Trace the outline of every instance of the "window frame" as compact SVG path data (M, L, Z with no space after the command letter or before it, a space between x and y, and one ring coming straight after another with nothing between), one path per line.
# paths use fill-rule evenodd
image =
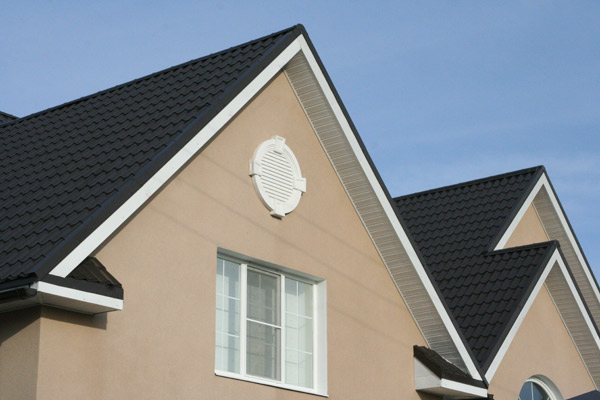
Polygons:
M543 376L539 375L535 375L525 380L519 390L519 394L525 384L531 383L536 385L542 389L548 396L552 400L564 400L564 398L554 383L547 378Z
M216 265L220 259L235 263L240 265L240 314L239 373L218 369L216 355L216 341L213 347L215 358L215 375L302 392L327 397L327 351L326 298L326 281L308 274L292 270L287 268L220 250L217 254L215 265L215 277L217 277ZM247 273L249 269L275 276L280 279L279 307L281 336L279 350L279 367L280 381L247 374L247 322L255 320L247 318ZM307 387L291 384L285 382L286 365L286 294L285 290L286 278L302 282L311 285L313 289L312 298L313 347L312 352L313 360L312 387Z

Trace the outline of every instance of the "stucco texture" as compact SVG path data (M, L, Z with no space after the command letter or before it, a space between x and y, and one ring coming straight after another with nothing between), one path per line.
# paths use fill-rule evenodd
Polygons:
M21 400L32 400L36 398L39 351L40 327L40 308L33 308L0 314L0 399Z
M545 285L540 291L516 335L490 384L489 392L493 394L495 399L516 399L521 386L528 378L538 375L544 376L554 383L565 399L593 390L595 387L571 338Z
M284 74L280 74L196 157L98 252L97 257L125 286L125 309L102 317L87 317L57 310L45 310L41 322L38 399L200 399L309 399L311 395L214 375L216 249L221 248L320 277L327 281L328 393L331 399L417 399L412 373L412 345L425 343L313 131ZM307 182L307 189L297 209L281 220L271 217L256 194L249 176L249 163L256 146L275 135L283 136L297 157Z
M490 384L489 392L497 399L516 399L522 384L530 377L541 375L553 382L566 399L594 389L594 385L572 339L545 284L538 294L510 346ZM507 247L517 246L546 241L548 237L534 207L530 206L508 241Z
M521 220L511 235L505 247L513 247L536 243L544 242L550 240L545 230L534 205L530 205L524 214Z

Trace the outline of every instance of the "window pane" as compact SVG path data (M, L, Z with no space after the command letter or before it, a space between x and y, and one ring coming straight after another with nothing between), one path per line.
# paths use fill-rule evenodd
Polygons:
M281 329L248 320L247 325L247 373L253 375L280 381L280 351Z
M216 368L220 370L239 373L240 369L240 307L241 303L240 294L240 264L218 258L217 263L216 313Z
M279 301L280 297L279 284L279 277L263 273L252 269L248 269L247 274L247 300L248 304L247 317L251 319L275 325L280 325L280 312Z
M542 387L537 384L533 382L526 382L522 387L518 399L521 400L548 400L550 399L549 395Z
M285 346L286 350L286 383L307 387L312 387L313 383L313 302L312 298L313 286L309 284L286 277L285 293L286 303L286 316L285 320L286 330Z
M286 383L304 387L313 388L313 358L312 354L287 349L286 352Z

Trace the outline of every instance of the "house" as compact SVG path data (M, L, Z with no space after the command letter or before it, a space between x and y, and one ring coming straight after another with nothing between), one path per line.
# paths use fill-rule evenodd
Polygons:
M3 114L0 129L2 181L0 255L0 399L196 399L306 399L326 396L335 399L462 399L466 398L531 399L595 398L600 384L600 298L597 284L543 166L395 198L390 196L303 27L296 26L20 119Z

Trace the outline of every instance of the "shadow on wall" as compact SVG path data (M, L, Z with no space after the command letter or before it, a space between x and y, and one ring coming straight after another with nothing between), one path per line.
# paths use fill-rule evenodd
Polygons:
M107 317L106 313L94 315L86 315L58 309L38 306L9 312L0 314L0 346L36 321L41 317L72 324L76 324L87 327L106 330L107 324Z
M107 326L107 313L103 313L94 315L88 315L65 310L55 308L43 307L41 315L46 318L61 322L99 329L106 330Z
M37 320L41 314L41 308L39 307L27 308L29 309L17 310L1 314L0 315L0 345L24 329Z

